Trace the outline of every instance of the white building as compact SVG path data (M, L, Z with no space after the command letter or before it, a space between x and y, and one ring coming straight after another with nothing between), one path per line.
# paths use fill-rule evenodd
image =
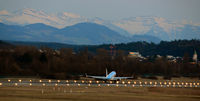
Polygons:
M145 59L145 57L144 57L138 52L129 52L128 58L129 57L134 58L138 58Z
M196 52L195 50L193 56L193 60L196 64L198 62L198 58L196 57L198 57Z

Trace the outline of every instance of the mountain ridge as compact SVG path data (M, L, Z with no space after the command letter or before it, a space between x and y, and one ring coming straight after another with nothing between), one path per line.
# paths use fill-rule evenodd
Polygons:
M8 25L1 23L0 26L0 35L1 35L0 39L3 40L23 41L32 41L51 42L55 42L71 44L82 44L87 45L104 44L108 44L125 43L133 41L150 41L154 42L154 40L155 39L150 40L140 37L140 39L137 39L133 37L127 37L123 36L116 32L103 25L100 25L95 23L91 23L85 22L86 23L81 23L70 26L60 29L55 28L44 24L38 23L24 26L12 25ZM157 39L155 42L157 43L158 41Z
M95 18L88 18L81 16L80 15L66 12L56 13L50 14L40 10L30 9L21 9L14 12L9 12L5 10L1 11L0 12L0 22L13 25L14 24L21 25L25 25L37 23L42 23L58 28L63 28L67 26L71 26L79 23L88 22L94 23L101 24L115 31L124 36L143 35L141 34L148 35L149 35L157 37L162 40L167 40L165 41L180 39L193 39L195 38L200 39L200 27L199 29L200 23L187 21L183 20L175 21L172 19L167 19L160 17L143 16L139 17L131 17L117 20L113 21L109 20L105 20L97 17ZM188 36L188 33L192 35Z

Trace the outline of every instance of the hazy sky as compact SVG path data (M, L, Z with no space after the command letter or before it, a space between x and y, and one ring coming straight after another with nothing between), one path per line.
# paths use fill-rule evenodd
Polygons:
M171 19L185 19L200 22L200 0L0 0L0 10L4 9L9 11L13 11L25 8L32 8L38 10L42 10L49 13L65 12L69 12L81 15L81 16L90 17L99 17L105 19L112 20L131 17L144 16L154 16L163 17Z

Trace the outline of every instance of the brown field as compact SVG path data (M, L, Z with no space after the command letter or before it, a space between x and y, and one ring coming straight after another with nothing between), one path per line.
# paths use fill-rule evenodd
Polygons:
M0 88L0 101L200 101L200 88L162 88L142 87L93 87L79 86L81 87L75 86L56 86L58 87L50 86L43 86L45 87L39 86L17 86L7 87L3 86L1 87Z

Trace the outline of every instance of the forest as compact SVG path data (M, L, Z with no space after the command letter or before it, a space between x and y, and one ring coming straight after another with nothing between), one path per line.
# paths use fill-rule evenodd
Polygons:
M74 52L73 48L61 48L56 50L52 48L44 47L39 48L34 46L20 45L14 45L1 41L0 44L0 76L37 76L42 78L63 79L78 79L80 75L84 75L86 73L92 75L105 75L105 70L107 67L108 71L114 70L117 72L117 76L132 76L135 78L139 77L143 77L152 78L156 76L162 76L166 79L170 79L172 77L182 77L180 76L189 77L200 77L200 68L199 64L191 63L191 55L190 51L194 52L194 47L198 54L200 43L200 41L196 40L185 40L181 41L163 42L157 45L152 43L140 42L123 44L119 44L115 45L115 56L110 52L109 45L91 46L82 48L78 51ZM159 58L155 56L157 52L163 53L167 51L175 54L183 51L182 59L175 62L169 60L164 56ZM127 50L132 51L139 51L142 55L148 52L143 50L148 50L155 53L151 55L144 60L141 60L137 58L132 58L127 55ZM170 47L175 47L167 50L166 49ZM134 46L138 46L137 50ZM177 49L180 51L173 51ZM191 50L187 47L191 47ZM157 47L153 46L156 45Z

